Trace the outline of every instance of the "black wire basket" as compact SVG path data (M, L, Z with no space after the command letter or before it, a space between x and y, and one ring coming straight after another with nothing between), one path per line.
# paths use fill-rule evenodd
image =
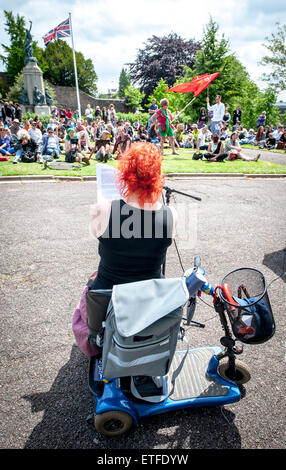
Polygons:
M220 296L226 307L234 336L244 343L251 344L258 344L266 342L272 337L275 332L275 323L272 310L267 291L267 286L264 274L253 268L240 268L231 272L224 277L221 283Z

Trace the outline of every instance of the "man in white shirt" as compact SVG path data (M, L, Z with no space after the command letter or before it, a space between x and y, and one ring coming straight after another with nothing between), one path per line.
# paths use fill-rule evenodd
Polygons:
M283 126L279 125L278 125L276 129L273 133L273 135L274 139L275 137L276 143L278 142L280 138L283 133L284 129Z
M206 126L204 126L200 131L198 136L196 146L197 150L207 150L208 148L208 146L206 142L207 134L208 130Z
M213 113L212 121L210 127L210 129L212 133L212 135L216 134L220 135L220 129L223 119L223 117L225 113L225 107L223 103L221 101L221 96L217 95L215 99L216 103L215 105L211 106L209 104L209 99L207 96L207 107L208 111L212 111Z

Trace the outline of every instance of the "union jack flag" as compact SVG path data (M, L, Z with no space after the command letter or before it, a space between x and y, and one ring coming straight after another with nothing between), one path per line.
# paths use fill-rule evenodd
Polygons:
M61 23L56 27L48 32L43 38L45 46L46 46L53 40L55 40L59 38L65 38L71 36L71 32L69 18Z

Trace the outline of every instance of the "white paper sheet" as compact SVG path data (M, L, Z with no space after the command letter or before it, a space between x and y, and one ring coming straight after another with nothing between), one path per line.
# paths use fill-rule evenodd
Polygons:
M117 170L110 166L99 163L96 164L97 188L97 201L108 200L113 200L120 199L121 197L120 193L116 185L115 181Z

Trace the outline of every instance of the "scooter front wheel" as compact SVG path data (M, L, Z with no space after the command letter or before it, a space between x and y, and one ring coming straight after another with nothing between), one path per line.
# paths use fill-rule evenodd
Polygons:
M98 415L95 415L94 422L95 427L98 432L106 436L112 437L122 435L130 429L133 424L133 420L131 416L127 413L117 410L113 410L111 411L105 412Z
M218 372L222 377L232 381L236 383L237 385L241 385L247 383L251 378L251 372L249 368L246 364L241 361L237 360L235 362L235 369L236 373L234 378L230 371L229 366L229 362L228 358L225 358L220 361L218 368Z

